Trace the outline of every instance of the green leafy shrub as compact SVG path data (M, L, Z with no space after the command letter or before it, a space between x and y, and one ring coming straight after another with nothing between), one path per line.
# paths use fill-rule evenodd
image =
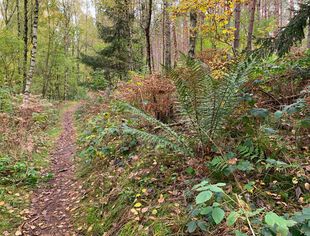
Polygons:
M0 112L11 112L13 110L12 97L10 94L11 93L7 90L2 88L0 88Z
M106 157L111 159L116 158L120 158L123 156L127 156L132 155L138 143L135 135L130 134L126 134L122 128L121 130L121 124L112 121L109 113L105 112L98 115L92 118L88 123L87 128L84 132L79 139L79 143L84 147L80 153L80 156L87 159L93 159L97 157L102 158ZM116 140L117 137L122 137L122 140Z
M137 134L146 141L159 144L182 152L186 155L192 155L195 153L204 156L208 148L215 140L220 137L221 129L225 122L227 117L232 113L239 102L239 95L241 91L241 86L245 81L251 67L249 63L242 63L235 68L232 72L224 76L223 80L217 80L211 77L207 69L199 61L184 57L180 64L173 70L169 72L170 76L175 83L177 93L180 103L179 110L181 116L192 131L190 139L181 134L174 131L167 125L151 117L134 107L124 103L118 104L122 109L142 118L161 129L164 135L160 136L152 134L126 126L126 132Z
M0 157L0 184L2 185L15 184L19 183L28 184L32 185L37 183L38 179L40 178L40 174L38 170L37 170L28 163L23 161L16 161L12 158L5 156L4 157Z

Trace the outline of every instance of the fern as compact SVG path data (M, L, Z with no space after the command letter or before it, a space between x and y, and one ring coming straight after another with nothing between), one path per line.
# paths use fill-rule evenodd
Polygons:
M231 114L237 104L241 86L244 83L252 63L251 61L247 61L240 64L230 73L224 76L223 80L215 80L210 74L208 70L200 61L187 58L183 56L183 58L179 66L170 72L170 76L175 82L180 102L180 107L181 115L189 117L191 121L192 127L196 132L197 136L203 144L218 136L220 130L225 121L226 117Z
M186 146L182 146L178 145L172 141L165 137L157 135L151 134L147 132L136 129L126 126L124 126L124 133L127 134L136 135L140 138L146 142L153 144L162 146L169 149L173 150L177 152L191 156L193 155L192 150L188 149Z
M241 85L244 83L252 63L247 61L240 64L230 73L225 76L222 80L215 80L210 74L207 68L200 61L183 56L181 62L176 69L172 69L168 73L175 83L176 88L180 103L179 111L184 120L190 120L191 130L194 131L193 137L195 146L197 145L202 150L215 138L219 137L221 128L225 123L226 119L234 110L238 102L239 95L241 91ZM197 147L191 147L187 141L188 139L179 133L176 132L167 125L138 109L126 103L119 102L118 106L130 113L142 118L151 124L160 128L163 132L163 136L159 136L131 128L126 127L126 132L134 133L144 140L154 144L160 144L175 150L182 151L184 154L192 156Z
M265 155L264 151L260 148L253 145L247 146L249 145L239 145L237 149L239 153L240 157L244 158L245 159L251 159L249 160L258 159L264 159Z
M124 126L124 131L129 133L136 134L142 139L150 143L156 144L160 144L162 145L181 152L187 155L193 156L193 152L187 142L185 137L179 133L178 133L173 130L167 125L158 120L151 116L136 108L127 103L122 102L118 102L117 105L124 110L140 117L147 121L151 124L160 128L165 134L168 138L161 136L155 135L126 126Z

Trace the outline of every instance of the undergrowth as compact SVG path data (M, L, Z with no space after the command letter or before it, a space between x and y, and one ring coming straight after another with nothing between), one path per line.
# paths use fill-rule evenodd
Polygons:
M287 58L274 60L269 70L259 70L265 61L256 64L237 87L233 87L234 92L233 102L226 102L228 111L219 116L219 122L209 124L210 118L204 115L227 108L225 104L211 105L207 101L220 101L224 94L206 93L209 85L216 91L221 91L221 86L225 87L228 74L222 82L214 80L198 68L200 64L181 65L172 76L175 82L178 99L182 100L174 106L176 116L169 123L164 123L136 108L131 104L106 100L102 97L95 101L89 101L76 113L79 122L80 174L86 193L75 215L78 229L85 235L207 235L211 234L226 235L309 235L309 158L308 138L309 124L309 89L306 81L308 54L302 54L295 63L288 63ZM290 81L297 64L301 65L302 73L296 74L296 83L284 86L284 82L275 85L270 91L268 87L279 73L283 74L286 81ZM206 91L202 88L190 90L196 85L186 82L194 75L206 84ZM289 86L294 86L295 94L286 99L286 91L290 90ZM198 98L193 100L195 93Z
M59 117L58 108L47 102L41 101L34 98L31 99L31 105L27 110L19 108L21 100L17 97L10 97L10 101L14 101L9 105L3 106L0 115L1 124L0 145L0 235L10 235L22 222L24 217L29 211L28 207L30 202L31 193L37 184L46 181L51 177L49 173L44 174L43 172L49 165L48 155L55 139L58 135L61 128L57 125Z

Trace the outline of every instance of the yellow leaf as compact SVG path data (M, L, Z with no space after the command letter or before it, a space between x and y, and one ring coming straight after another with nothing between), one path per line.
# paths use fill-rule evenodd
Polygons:
M92 231L93 227L93 225L91 225L87 230L88 233Z
M138 202L134 205L135 208L139 208L143 205L139 202Z

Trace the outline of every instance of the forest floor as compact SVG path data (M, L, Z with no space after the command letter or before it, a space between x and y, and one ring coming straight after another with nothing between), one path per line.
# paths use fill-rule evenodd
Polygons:
M75 142L76 138L76 134L74 126L74 113L78 106L79 105L71 105L64 113L62 117L62 132L56 143L53 151L50 156L51 162L51 166L49 171L53 174L53 178L46 184L38 188L33 194L30 209L25 221L14 235L69 235L71 236L76 235L70 215L75 209L79 202L80 192L79 183L75 177L75 173L74 158L76 150Z

